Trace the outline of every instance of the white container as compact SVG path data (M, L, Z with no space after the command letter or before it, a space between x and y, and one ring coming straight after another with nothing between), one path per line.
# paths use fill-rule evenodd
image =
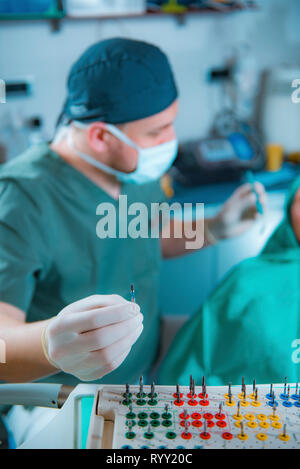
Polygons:
M73 17L90 17L95 16L95 17L120 15L139 14L143 14L146 10L146 0L67 0L66 5L67 15Z

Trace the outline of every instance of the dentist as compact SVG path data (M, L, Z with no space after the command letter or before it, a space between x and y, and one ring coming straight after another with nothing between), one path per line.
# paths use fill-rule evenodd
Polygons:
M0 338L6 343L6 363L0 365L0 380L10 382L43 381L70 384L101 379L102 383L136 382L140 375L147 375L157 355L160 331L160 319L157 299L160 258L182 255L186 252L185 239L173 236L175 221L169 238L98 238L96 234L96 206L106 202L114 204L117 211L119 194L126 195L129 203L141 202L149 207L151 203L165 201L165 195L159 180L173 163L177 153L177 141L173 125L178 111L178 92L167 57L155 46L135 40L117 38L99 42L89 48L72 67L69 75L67 98L61 115L59 131L51 145L46 143L33 147L1 168L0 173ZM249 184L239 188L227 202L215 218L206 220L204 245L239 234L246 230L256 217L255 198ZM129 287L134 283L138 305L129 301ZM257 184L257 190L264 204L264 188Z

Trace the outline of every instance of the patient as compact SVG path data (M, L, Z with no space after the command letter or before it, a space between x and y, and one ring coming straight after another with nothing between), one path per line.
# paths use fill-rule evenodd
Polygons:
M243 375L247 384L254 379L260 384L282 382L287 375L289 382L300 382L300 350L295 341L300 338L300 180L299 177L292 186L287 199L285 217L268 241L259 256L244 261L232 270L207 300L202 307L183 327L176 336L160 369L159 376L159 384L170 384L175 383L188 384L191 373L195 380L199 385L204 374L208 385L223 385L228 383L239 384Z

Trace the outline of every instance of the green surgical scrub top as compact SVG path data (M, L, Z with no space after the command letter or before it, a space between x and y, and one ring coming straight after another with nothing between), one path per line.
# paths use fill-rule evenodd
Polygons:
M95 209L100 203L109 202L117 208L119 203L72 166L68 164L45 143L31 148L18 157L0 168L0 300L16 306L26 313L26 321L31 322L48 319L56 315L67 305L90 295L99 294L118 294L130 300L130 284L134 283L136 299L144 316L144 330L121 366L101 379L101 383L121 384L127 382L135 382L141 374L146 374L156 357L158 350L160 321L157 300L159 270L161 258L159 238L112 238L100 239L96 234L96 225L100 218ZM128 197L128 205L134 202L144 202L150 208L150 202L162 202L165 198L159 181L141 186L123 184L120 192ZM71 375L61 372L46 378L41 381L75 384L79 381Z

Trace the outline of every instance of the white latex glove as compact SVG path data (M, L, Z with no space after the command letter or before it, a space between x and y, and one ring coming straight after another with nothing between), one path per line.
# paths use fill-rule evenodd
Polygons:
M47 358L55 367L78 378L83 381L97 380L120 366L127 356L143 330L143 317L137 304L126 300L119 295L94 295L71 304L66 307L54 318L48 324L43 332L42 341L44 351Z
M234 237L242 234L251 227L253 223L260 215L257 210L256 205L256 196L252 190L251 184L247 183L235 190L229 199L225 202L217 216L214 218L207 220L207 227L210 233L215 240ZM264 213L266 209L266 192L263 185L259 182L255 182L255 187Z

